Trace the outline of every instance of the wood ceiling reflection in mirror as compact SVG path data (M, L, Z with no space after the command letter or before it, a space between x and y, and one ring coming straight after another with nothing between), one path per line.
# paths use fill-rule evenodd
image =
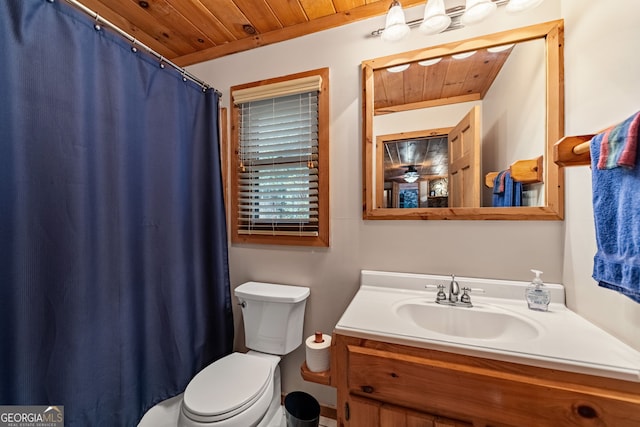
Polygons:
M481 49L468 58L461 60L448 56L431 65L423 65L418 61L410 64L409 68L401 72L391 72L386 68L374 70L374 115L408 110L483 99L508 57L512 47L507 49L499 52L490 52L486 49Z

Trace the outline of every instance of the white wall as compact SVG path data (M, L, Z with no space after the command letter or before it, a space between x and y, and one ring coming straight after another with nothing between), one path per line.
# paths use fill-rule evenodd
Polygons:
M545 153L546 133L546 90L545 41L540 39L519 43L515 46L484 99L482 115L483 119L482 168L484 177L488 172L495 172L503 170L516 161L535 158ZM544 205L544 182L533 185L527 185L523 202L535 206ZM483 187L483 206L492 206L493 189Z
M640 58L637 53L637 47L640 40L640 27L637 19L640 15L640 2L636 0L599 1L563 0L561 12L565 20L565 60L566 134L571 135L589 134L618 123L640 110ZM591 198L591 175L589 167L575 167L566 170L566 194L565 247L562 279L567 289L567 305L586 318L640 350L640 305L630 299L610 290L599 288L591 276L596 245Z
M503 170L516 160L534 158L544 153L546 137L545 115L546 111L546 87L545 46L543 39L539 39L517 44L483 100L483 162L483 172Z
M310 286L311 290L305 321L305 337L315 330L330 332L358 288L360 269L372 269L526 280L530 278L529 268L542 269L547 282L564 282L568 287L569 301L573 309L637 346L640 342L631 325L640 325L640 309L611 291L599 290L589 278L594 249L588 168L574 168L568 172L566 221L362 221L360 65L362 60L561 18L561 9L567 16L566 78L567 88L567 133L589 132L616 122L632 112L638 102L638 60L635 51L639 30L633 28L632 19L637 16L640 3L635 0L616 0L636 12L608 12L608 5L614 2L573 0L547 1L527 14L509 16L501 7L491 19L476 26L429 37L413 31L409 39L394 45L365 36L384 24L384 16L196 65L189 69L224 93L223 104L228 106L230 86L322 67L330 66L331 127L330 131L331 189L331 248L323 249L246 245L231 245L229 254L232 288L249 279ZM306 390L327 405L335 402L335 393L331 388L303 382L298 370L304 358L303 347L283 359L283 391ZM241 347L240 315L236 315L237 345ZM419 17L423 8L408 10L408 19ZM595 18L608 18L604 25L596 23ZM614 18L624 20L623 28L614 22Z
M374 137L381 135L415 131L421 131L431 129L447 127L453 127L476 105L482 106L482 101L468 101L470 102L458 103L404 111L386 114L374 117L373 130Z

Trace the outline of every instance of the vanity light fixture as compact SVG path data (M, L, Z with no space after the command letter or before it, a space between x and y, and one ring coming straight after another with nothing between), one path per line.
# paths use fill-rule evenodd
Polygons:
M407 183L412 183L416 182L419 178L419 175L417 171L413 165L409 166L407 170L403 176L404 181L409 182Z
M419 27L420 32L427 35L431 35L439 33L443 31L451 25L451 17L447 15L444 4L444 0L430 0L426 3L423 21Z
M475 24L483 20L491 14L497 7L496 3L491 0L466 0L465 10L461 17L461 21L463 25L470 25Z
M398 0L393 0L389 8L386 18L386 22L384 30L382 32L381 36L384 41L397 41L405 37L410 32L410 27L406 24L404 12Z
M404 13L398 0L392 0L386 18L385 28L380 28L371 32L371 36L381 36L384 41L397 41L407 36L411 28L418 27L423 34L431 35L450 30L456 29L479 22L487 17L499 6L506 5L506 10L511 13L516 13L531 9L541 4L544 0L466 0L465 6L459 5L445 10L444 0L426 0L424 15L423 19L418 19L406 22Z
M470 57L476 53L478 51L466 51L468 52L464 52L456 54L451 55L452 58L457 59L464 59Z
M402 64L400 65L388 67L386 70L389 72L396 73L402 72L406 70L410 67L410 64Z
M491 53L497 53L505 51L513 47L515 44L511 43L513 44L509 44L491 47L487 48L487 51Z
M419 65L425 67L437 64L438 63L442 60L442 57L437 57L439 58L434 58L421 61L418 62Z

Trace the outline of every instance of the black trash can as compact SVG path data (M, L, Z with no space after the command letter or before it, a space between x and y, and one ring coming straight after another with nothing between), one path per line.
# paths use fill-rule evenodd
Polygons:
M294 391L286 395L284 402L286 417L286 427L319 427L320 411L320 405L314 397L302 391Z

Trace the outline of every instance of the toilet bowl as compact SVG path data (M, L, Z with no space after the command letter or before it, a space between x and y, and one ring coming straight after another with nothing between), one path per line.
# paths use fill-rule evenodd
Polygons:
M304 287L253 282L248 282L236 288L235 293L242 307L246 346L251 350L247 353L234 352L216 361L199 372L188 385L183 396L178 417L178 427L279 427L284 425L283 412L281 407L280 356L287 354L299 347L302 342L302 331L305 303L310 291Z
M253 352L246 353L233 353L211 364L197 375L188 385L183 396L178 423L178 427L245 427L269 425L268 409L272 406L274 399L278 407L280 399L279 357Z

